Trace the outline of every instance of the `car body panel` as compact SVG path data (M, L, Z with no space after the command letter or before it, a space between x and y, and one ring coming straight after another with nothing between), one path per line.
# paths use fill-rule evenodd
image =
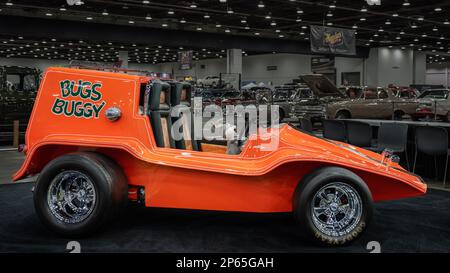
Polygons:
M287 125L250 136L240 155L234 155L156 147L148 116L139 113L139 96L140 86L152 78L87 70L78 70L62 68L51 68L47 70L35 104L26 137L26 159L22 167L14 176L14 180L36 174L51 160L62 154L75 151L97 151L114 159L123 169L128 179L129 185L145 186L146 196L145 202L147 206L215 210L266 212L285 212L292 211L292 198L297 185L304 175L319 167L328 166L340 166L351 170L363 178L371 190L374 200L378 201L420 195L426 191L426 186L420 178L405 171L396 163L389 164L381 163L380 155L341 143L333 142L302 133ZM53 102L60 97L60 82L68 79L75 81L79 79L93 83L101 84L102 99L106 104L104 109L114 106L120 108L123 114L117 122L110 122L102 112L97 118L83 118L71 116L57 115L51 112ZM276 146L270 145L275 138L280 143Z

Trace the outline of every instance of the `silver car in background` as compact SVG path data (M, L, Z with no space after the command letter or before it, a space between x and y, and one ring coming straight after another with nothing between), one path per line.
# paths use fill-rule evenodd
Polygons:
M424 91L418 98L418 106L414 115L413 115L415 119L437 120L441 120L445 121L450 122L450 89L430 89Z

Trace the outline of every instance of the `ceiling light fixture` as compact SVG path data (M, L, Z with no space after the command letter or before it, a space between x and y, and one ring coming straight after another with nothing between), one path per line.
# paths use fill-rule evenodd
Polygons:
M366 7L364 6L363 6L360 11L363 12L367 12L368 11Z
M257 8L264 8L265 6L265 4L261 1L260 1L257 6L259 7Z
M403 6L410 6L410 3L406 0L403 2Z

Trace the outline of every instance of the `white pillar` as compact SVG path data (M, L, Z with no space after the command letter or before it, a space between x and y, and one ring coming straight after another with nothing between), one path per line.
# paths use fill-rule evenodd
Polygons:
M242 74L242 50L240 49L228 49L227 52L227 73L235 73Z
M128 51L119 51L119 63L121 63L121 68L128 68Z
M425 84L426 80L426 53L424 52L418 51L414 51L414 79L413 84Z

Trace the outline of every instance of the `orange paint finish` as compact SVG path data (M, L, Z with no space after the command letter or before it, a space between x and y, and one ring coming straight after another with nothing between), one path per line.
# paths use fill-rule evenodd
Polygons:
M141 85L153 79L145 77L96 71L61 68L50 68L45 73L32 114L26 136L27 154L24 164L14 176L14 180L38 173L51 159L68 152L83 150L93 150L111 157L123 168L130 185L145 187L147 206L177 208L258 212L281 212L292 211L292 198L296 187L304 175L321 166L338 166L349 169L361 177L368 185L375 201L387 200L419 195L426 192L426 186L420 178L405 171L396 163L388 167L380 162L380 155L342 143L328 141L302 133L286 125L255 136L251 136L240 155L228 155L210 148L202 152L156 147L148 117L139 112L139 101ZM98 117L87 118L83 117L59 115L51 112L56 99L81 101L81 104L106 102ZM101 92L101 100L91 101L99 96L89 98L64 97L61 91L61 82L66 80L78 82L80 80L101 86L97 91ZM105 117L104 111L113 106L120 108L122 115L118 121L112 122ZM268 136L273 140L279 140L278 146L270 146ZM85 97L89 92L85 90Z

